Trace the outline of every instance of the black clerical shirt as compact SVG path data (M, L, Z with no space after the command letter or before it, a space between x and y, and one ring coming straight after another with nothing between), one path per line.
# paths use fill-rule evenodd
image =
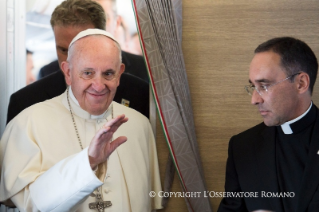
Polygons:
M276 156L277 174L280 192L294 192L296 197L292 198L287 197L281 198L284 209L284 211L295 211L297 207L297 200L298 200L301 187L302 178L308 158L308 154L312 136L313 128L315 122L316 116L316 109L313 104L308 113L303 117L301 119L290 125L293 133L291 134L285 134L279 125L276 129Z

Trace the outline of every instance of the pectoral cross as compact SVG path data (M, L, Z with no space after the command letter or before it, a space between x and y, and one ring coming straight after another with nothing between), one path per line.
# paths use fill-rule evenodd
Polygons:
M94 196L96 197L96 202L92 203L89 203L89 208L92 209L97 209L98 212L104 212L104 209L108 207L112 206L112 205L111 201L103 201L102 197L100 193L98 193Z

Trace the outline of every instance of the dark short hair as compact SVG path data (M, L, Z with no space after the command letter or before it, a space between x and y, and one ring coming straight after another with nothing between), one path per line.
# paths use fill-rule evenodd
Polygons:
M32 56L33 52L27 49L26 50L26 54L31 54Z
M91 0L65 0L59 5L55 8L52 14L50 21L52 28L57 25L62 26L77 26L82 25L93 24L95 28L101 29L105 30L106 24L106 17L103 8L97 3Z
M277 37L279 38L274 38L267 41L261 44L256 48L254 52L257 53L272 51L280 55L281 59L281 65L286 72L287 76L289 76L300 72L304 72L308 74L310 79L310 83L309 88L311 94L312 94L314 85L316 80L318 69L318 64L317 59L314 53L308 45L304 42L295 38L289 37Z

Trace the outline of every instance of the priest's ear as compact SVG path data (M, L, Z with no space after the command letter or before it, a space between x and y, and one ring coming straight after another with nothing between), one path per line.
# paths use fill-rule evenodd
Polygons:
M61 68L64 74L66 83L68 84L66 85L71 85L71 78L70 69L70 65L67 61L63 61L61 64Z
M295 82L297 85L297 89L300 94L307 92L309 90L310 82L310 78L308 74L304 72L302 72L295 77Z

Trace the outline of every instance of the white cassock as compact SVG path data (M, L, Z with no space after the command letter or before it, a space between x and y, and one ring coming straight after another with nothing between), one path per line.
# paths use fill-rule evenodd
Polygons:
M81 149L74 127L67 101L67 93L41 103L36 104L24 110L7 125L0 144L1 183L0 188L0 202L10 198L20 211L84 211L97 211L89 208L88 204L96 201L92 194L98 187L102 186L101 191L104 201L111 201L113 205L105 209L106 212L132 211L137 212L149 211L161 208L161 200L157 194L155 198L150 198L149 194L151 190L157 193L161 190L157 154L154 136L147 118L134 110L114 102L111 105L102 117L93 117L87 112L82 109L70 98L70 102L81 141L84 149ZM115 132L114 137L125 136L129 139L112 153L107 162L107 170L100 181L90 167L88 156L88 146L95 134L106 122L112 118L112 112L114 117L123 114L130 119Z

